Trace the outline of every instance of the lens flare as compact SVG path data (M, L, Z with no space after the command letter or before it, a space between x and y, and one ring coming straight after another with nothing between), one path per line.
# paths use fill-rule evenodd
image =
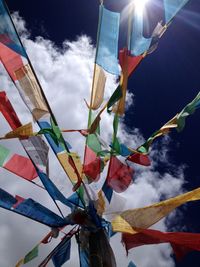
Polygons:
M146 4L148 1L149 0L134 0L133 2L135 10L136 11L138 15L142 15L143 13L144 8Z

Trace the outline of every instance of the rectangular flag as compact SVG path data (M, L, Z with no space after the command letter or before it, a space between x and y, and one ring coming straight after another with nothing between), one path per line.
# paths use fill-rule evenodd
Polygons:
M119 32L120 18L120 14L115 12L112 12L108 10L102 5L100 5L99 18L99 30L98 43L96 59L96 63L106 70L107 71L112 74L118 75L120 74L117 56L118 58L118 44Z
M0 110L10 126L13 130L21 126L21 121L20 123L19 119L12 106L4 91L3 91L1 92L0 93Z
M23 178L28 180L32 180L36 178L38 176L36 171L30 159L20 155L11 153L12 152L8 149L0 145L0 166L9 171Z
M15 71L23 66L23 64L22 57L17 53L5 45L1 43L1 36L0 39L0 59L4 67L7 71L10 77L14 82L16 79Z
M95 76L94 80L93 91L93 95L92 100L91 109L95 110L99 108L103 101L105 85L106 81L106 77L104 72L102 68L96 64L95 68L95 72L94 76Z
M152 38L145 38L143 35L143 12L140 11L142 10L136 10L142 8L138 5L139 6L135 5L135 9L134 11L132 23L132 27L130 41L130 45L129 50L130 50L132 55L137 56L138 56L149 50L152 40Z
M33 116L36 120L38 120L46 114L50 113L49 112L46 102L41 93L41 89L30 66L27 64L21 68L16 71L15 70L15 74L19 83L19 89L24 101L29 108Z

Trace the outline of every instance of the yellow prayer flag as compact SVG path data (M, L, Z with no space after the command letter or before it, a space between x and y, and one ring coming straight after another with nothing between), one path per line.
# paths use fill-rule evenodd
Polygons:
M28 123L28 124L21 126L10 132L5 135L6 136L0 139L4 139L19 138L20 138L32 136L34 135L32 125L32 123Z
M69 155L65 152L61 153L58 153L57 156L61 164L68 176L70 180L74 183L78 182L77 181L77 176L73 167L70 165L69 160ZM82 170L82 166L80 158L76 153L70 153L70 155L73 159L73 160L78 172L80 175L81 177Z
M92 98L91 109L95 110L99 108L103 101L105 85L106 81L106 77L104 72L102 68L96 64L95 69L95 75L93 87L93 94Z
M30 66L28 64L15 71L15 74L20 86L20 91L25 102L31 111L33 116L36 120L38 120L43 116L49 112L46 102L43 96L42 97L41 89Z
M24 259L20 259L16 265L15 267L19 267L23 265L24 263Z
M120 83L122 90L122 97L119 101L118 103L117 114L122 116L124 114L125 110L126 93L127 89L128 79L128 75L127 70L124 70L122 76L121 74Z
M105 198L103 196L102 191L103 190L99 191L98 196L99 198L97 202L97 214L100 216L102 216L105 211Z
M166 216L172 211L179 206L187 202L198 200L200 200L200 188L191 191L187 193L179 195L175 197L146 207L130 210L123 212L115 218L112 222L113 231L118 232L123 232L130 233L132 234L136 232L133 228L140 228L144 229L148 228Z

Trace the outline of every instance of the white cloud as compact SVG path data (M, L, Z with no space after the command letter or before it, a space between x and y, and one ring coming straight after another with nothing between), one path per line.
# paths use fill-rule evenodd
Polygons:
M22 34L22 38L37 74L42 85L46 96L58 121L61 128L72 129L86 128L87 122L88 110L83 100L85 98L89 101L93 68L94 48L89 37L83 35L73 42L65 41L62 49L56 47L53 42L39 37L34 41L28 38L29 35L25 27L25 23L16 12L14 16L17 26ZM13 266L18 259L26 254L45 234L48 230L47 228L29 220L9 212L1 210L0 223L0 235L1 239L0 252L0 266L6 267ZM149 168L134 166L136 170L135 182L122 196L126 198L126 208L140 207L150 204L159 200L161 196L166 198L177 194L181 192L181 188L184 180L182 167L178 168L178 172L165 173L161 175L157 170L156 164ZM120 242L120 237L118 234L111 242L114 249L119 267L126 266L131 257L140 267L174 267L173 261L170 257L171 250L168 245L147 246L136 249L130 253L129 259L126 259L125 251ZM11 193L34 198L41 202L55 211L56 210L47 194L24 181L14 177L1 169L1 175L2 187ZM30 114L18 95L17 91L10 82L2 68L0 73L1 83L1 88L5 88L13 104L23 123L29 122L31 118ZM54 155L50 153L51 176L58 186L62 187L62 191L69 194L71 187L65 176L63 171L59 167ZM127 131L122 118L122 122L119 128L119 134L121 141L134 148L141 144L144 140L139 130ZM102 117L102 135L104 139L110 142L112 130L112 117L105 113ZM78 134L66 134L65 136L67 141L72 144L73 148L81 154L84 148L84 138ZM107 100L116 86L114 79L110 74L106 89L106 98ZM44 250L39 258L27 265L33 267L47 255L47 250ZM72 253L72 261L68 266L78 266L77 259L75 252L75 244ZM157 224L157 229L166 230L166 225L164 219ZM13 150L19 151L19 148L15 142L9 143ZM167 151L166 147L158 153L166 159ZM7 131L6 124L0 131L1 135ZM158 160L155 150L152 154L152 159ZM132 95L128 94L128 101L130 105ZM120 197L116 195L115 200L120 202ZM111 207L116 209L112 203Z

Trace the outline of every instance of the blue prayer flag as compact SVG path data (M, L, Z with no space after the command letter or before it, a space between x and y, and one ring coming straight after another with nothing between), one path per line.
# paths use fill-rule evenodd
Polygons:
M119 34L120 14L118 13L109 11L101 5L100 8L99 30L98 44L97 51L96 63L106 70L107 71L112 74L118 75L120 74L117 56L118 58L118 42Z
M111 187L107 186L107 183L105 182L102 189L106 197L110 204L112 197L113 193L113 189Z
M53 256L52 259L53 263L55 267L61 267L64 263L70 259L71 242L71 239L67 240L67 242L63 243L56 252Z
M136 265L131 261L128 266L129 267L136 267Z
M27 57L26 53L20 42L17 34L10 17L6 8L3 2L3 0L0 0L0 42L2 43L17 53L24 57Z
M134 12L132 23L132 28L130 40L130 45L129 50L130 50L132 55L137 56L138 56L149 50L152 40L152 38L145 38L143 35L143 15L141 12L137 12L137 7Z
M165 21L166 23L170 22L173 18L178 12L189 0L164 0L165 17Z
M64 219L60 217L56 214L51 211L37 202L29 198L22 201L18 204L18 200L14 197L2 189L0 189L0 207L14 212L24 216L48 226L53 227L62 227L68 224L68 223L67 219Z

